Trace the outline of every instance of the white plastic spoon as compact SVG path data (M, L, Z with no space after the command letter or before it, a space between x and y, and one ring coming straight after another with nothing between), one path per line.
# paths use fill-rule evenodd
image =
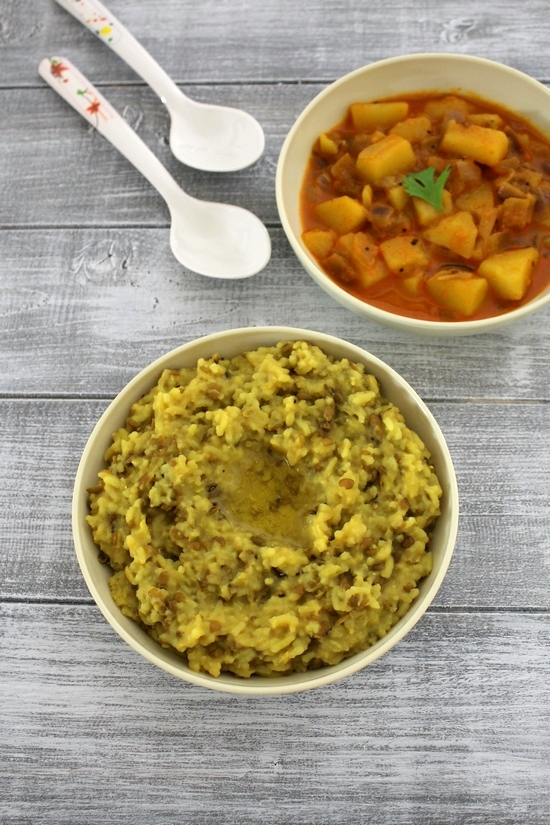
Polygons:
M174 255L182 265L197 273L212 277L231 279L250 277L264 268L270 259L271 245L267 230L260 220L250 212L238 206L196 200L184 192L156 157L121 116L94 87L65 57L54 57L43 59L39 65L39 74L53 88L128 159L158 191L167 203L171 217L170 243Z
M240 170L254 163L263 153L265 141L261 126L250 114L238 109L196 102L185 95L143 47L104 5L96 0L56 0L60 5L78 19L107 45L139 75L157 94L166 106L171 117L170 138L170 147L176 158L187 165L205 171L225 172Z

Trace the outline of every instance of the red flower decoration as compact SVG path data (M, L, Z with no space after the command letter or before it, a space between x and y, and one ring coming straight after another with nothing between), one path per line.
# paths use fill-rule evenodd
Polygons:
M52 76L57 77L62 77L62 72L68 71L68 67L64 65L60 62L51 62L51 72Z
M98 100L94 100L87 108L87 112L91 115L98 113L100 108L100 103Z

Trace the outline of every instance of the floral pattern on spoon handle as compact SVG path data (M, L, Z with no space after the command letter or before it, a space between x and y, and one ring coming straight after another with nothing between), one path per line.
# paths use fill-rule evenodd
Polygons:
M92 0L56 0L60 5L76 17L91 31L99 38L105 40L106 43L112 46L121 39L124 27L122 27L113 15L100 3Z
M40 64L39 73L51 85L53 79L56 83L56 89L62 97L76 109L97 129L101 132L101 125L112 119L116 114L115 110L109 104L66 58L57 57L45 58Z
M59 5L74 17L108 46L140 76L151 86L163 102L175 101L177 105L181 105L182 93L174 82L144 48L115 16L97 0L55 0Z
M172 209L175 202L180 206L183 199L189 204L192 200L181 188L167 170L119 112L107 101L86 77L65 57L57 56L43 59L38 66L39 75L70 105L105 138L110 142L146 177Z

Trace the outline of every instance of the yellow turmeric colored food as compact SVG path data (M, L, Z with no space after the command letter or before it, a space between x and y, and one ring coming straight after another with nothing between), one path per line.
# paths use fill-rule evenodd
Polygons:
M327 274L349 293L384 310L425 320L448 321L485 318L505 313L538 295L550 282L550 141L520 117L486 100L451 93L409 95L389 100L353 103L343 121L322 134L314 145L301 190L302 241Z
M97 485L89 491L89 523L103 560L113 568L109 586L115 603L163 646L181 655L192 669L216 676L227 670L242 677L282 675L332 665L374 644L406 613L419 592L417 583L431 572L430 535L440 512L441 488L425 444L407 425L398 409L381 394L377 380L360 364L334 358L303 340L248 351L232 359L200 359L195 367L164 371L156 385L130 408L125 425L114 433Z

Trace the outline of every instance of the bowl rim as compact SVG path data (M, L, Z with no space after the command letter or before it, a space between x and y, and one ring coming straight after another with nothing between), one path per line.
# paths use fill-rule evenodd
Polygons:
M476 319L453 322L417 319L384 310L359 299L332 281L301 242L292 228L285 205L283 177L286 163L295 138L303 123L314 109L336 90L357 78L395 64L411 64L444 60L498 70L519 80L547 96L550 109L550 90L541 82L521 71L500 62L477 56L442 52L431 52L400 55L378 60L355 69L332 82L319 92L302 110L288 132L282 145L277 162L275 181L276 202L280 219L286 236L298 259L304 268L323 290L335 300L356 314L380 324L413 333L445 337L472 335L489 332L517 321L550 304L550 285L527 303L505 313L485 319Z
M144 367L126 384L105 409L90 433L80 459L74 481L72 500L72 533L77 560L87 586L97 606L110 625L128 645L151 663L184 681L220 692L244 695L280 695L313 689L333 683L362 669L387 652L405 636L421 618L433 600L440 587L449 566L457 537L459 514L459 494L453 462L445 439L437 421L423 400L401 375L375 355L350 342L329 334L301 328L281 326L258 326L224 330L194 339L167 352ZM131 403L143 394L143 385L151 387L163 368L182 358L194 363L207 352L216 352L218 343L230 347L229 357L252 347L235 346L237 341L259 338L264 341L254 346L271 346L278 340L308 340L321 347L345 351L347 356L337 354L333 357L355 357L366 365L368 370L382 375L382 383L391 381L393 389L400 388L410 408L418 411L434 442L437 451L446 476L446 530L438 569L423 581L431 580L406 613L386 635L372 646L334 666L328 666L302 674L274 677L253 676L247 679L230 674L215 677L193 671L176 655L165 650L131 619L127 619L113 601L107 604L97 585L93 567L99 571L98 551L84 517L87 511L86 478L94 467L93 478L97 478L97 469L102 467L104 450L110 441L115 428L104 429L112 419L122 423ZM192 356L197 350L202 354Z

